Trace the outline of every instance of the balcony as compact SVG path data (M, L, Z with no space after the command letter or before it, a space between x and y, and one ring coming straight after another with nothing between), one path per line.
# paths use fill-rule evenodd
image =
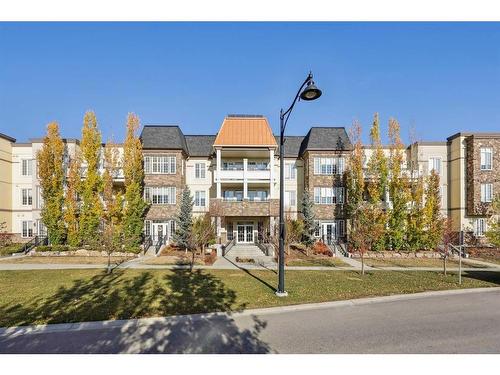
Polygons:
M279 199L270 199L258 201L256 200L252 201L247 199L239 200L226 200L214 198L210 198L210 211L213 216L246 216L250 217L257 216L278 216L279 212Z

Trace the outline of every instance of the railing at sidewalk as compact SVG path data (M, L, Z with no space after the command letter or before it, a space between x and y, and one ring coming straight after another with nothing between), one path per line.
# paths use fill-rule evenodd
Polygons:
M223 244L222 252L222 256L225 256L234 245L236 241L236 238L232 238L234 239L228 241L224 246Z
M26 254L34 248L38 246L47 245L48 243L48 237L46 236L36 236L23 245L20 251Z
M143 253L145 254L148 250L153 244L152 238L151 235L149 235L145 237L143 244Z

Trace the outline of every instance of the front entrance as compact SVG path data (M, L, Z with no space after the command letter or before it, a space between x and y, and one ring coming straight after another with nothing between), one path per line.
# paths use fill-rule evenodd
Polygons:
M336 240L336 223L334 222L332 223L322 223L322 240L329 245L333 243L332 242Z
M237 243L253 243L254 241L253 224L238 224L237 227Z
M162 237L167 236L168 232L169 222L153 222L152 225L152 238L155 243L160 237Z

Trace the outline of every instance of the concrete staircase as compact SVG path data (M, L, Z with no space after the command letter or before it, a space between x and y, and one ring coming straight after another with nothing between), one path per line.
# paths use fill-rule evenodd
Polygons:
M270 264L274 263L273 257L266 255L258 246L251 244L236 244L224 255L229 261L235 262L236 258L243 258L250 259L248 258L254 259L256 264Z

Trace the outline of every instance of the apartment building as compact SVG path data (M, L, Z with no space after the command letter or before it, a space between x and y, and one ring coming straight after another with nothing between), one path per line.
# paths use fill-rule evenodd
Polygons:
M305 135L285 137L284 160L279 160L279 137L274 135L267 119L257 115L229 115L223 119L218 133L205 135L185 135L178 125L145 125L140 135L144 154L144 198L151 203L145 218L144 229L146 235L171 238L176 228L175 219L179 211L184 187L189 186L194 201L193 216L209 214L216 226L218 242L224 243L230 240L243 244L255 242L276 230L279 216L279 171L284 166L285 213L292 218L300 217L300 206L304 191L308 192L313 202L318 228L315 235L326 240L344 239L346 235L346 221L345 204L347 200L343 176L353 146L344 127L311 127ZM491 214L491 200L500 190L499 172L494 167L500 159L500 133L457 133L443 142L415 142L405 149L404 169L409 176L428 176L433 169L439 174L441 183L442 214L451 217L455 231L466 229L481 238L487 229L487 221ZM42 202L36 168L36 154L42 144L42 139L32 139L26 143L18 143L11 137L0 135L0 184L1 188L0 213L17 240L23 241L46 232L40 217ZM80 147L77 139L65 139L65 163L69 162ZM123 186L123 175L121 170L113 177L117 188ZM366 162L374 150L369 146L364 146ZM384 147L384 152L389 156L390 148ZM123 152L122 146L118 144L119 152Z
M216 135L184 135L179 126L166 126L146 125L141 134L144 152L145 178L145 198L152 204L146 216L145 233L156 237L165 235L170 238L175 229L175 217L178 212L183 187L188 186L194 199L194 215L209 214L216 224L218 240L223 243L234 239L236 243L252 243L274 231L278 221L279 211L279 175L280 165L278 143L266 118L261 116L229 115L224 120ZM305 136L286 136L283 164L285 168L285 212L293 218L297 218L304 189L307 188L314 203L319 226L317 237L324 235L332 238L345 236L345 214L344 209L345 189L342 183L342 177L348 154L352 148L344 128L324 127L312 127Z

